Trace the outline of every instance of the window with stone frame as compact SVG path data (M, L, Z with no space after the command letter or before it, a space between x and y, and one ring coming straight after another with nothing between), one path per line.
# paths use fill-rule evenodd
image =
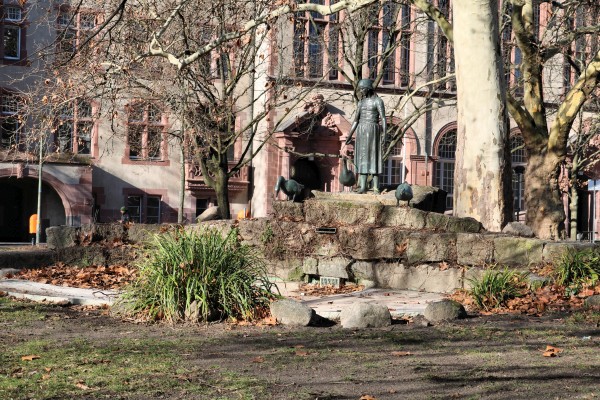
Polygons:
M394 1L386 1L381 6L373 7L371 14L373 25L367 36L367 62L368 76L374 80L378 73L382 72L382 85L408 86L410 81L411 31L412 10L409 3L401 3Z
M433 46L434 60L434 66L433 70L435 79L439 79L455 73L454 49L452 44L437 25L435 25L434 42ZM437 7L446 17L452 23L452 5L451 0L437 0ZM456 91L456 81L454 78L447 81L443 85L447 90Z
M98 14L90 11L79 11L75 13L68 7L61 7L58 11L56 23L57 26L56 31L57 38L56 45L56 53L55 58L57 62L64 62L70 59L75 53L77 49L84 45L93 32L97 25Z
M140 194L128 195L126 198L126 203L131 222L153 224L161 224L161 205L162 199L160 195L151 195L143 193L145 194Z
M511 158L512 170L512 184L514 199L514 208L515 212L520 212L525 210L525 198L524 194L525 184L524 169L527 164L527 157L523 137L519 134L515 134L510 137Z
M446 210L453 210L454 168L455 170L455 155L457 144L457 133L456 128L444 134L438 143L437 152L438 159L436 163L435 178L435 186L447 192L446 203Z
M60 108L57 119L57 124L55 132L55 142L58 152L85 155L92 155L92 142L94 127L93 108L92 103L86 100L73 101Z
M581 72L581 66L587 65L594 57L597 52L600 51L600 38L598 34L590 34L580 36L576 39L570 49L568 56L570 60L565 57L564 61L563 70L564 93L566 94L572 87L579 76ZM582 4L577 7L573 17L568 20L571 30L578 30L587 27L600 26L600 5L596 4Z
M402 171L404 167L402 153L402 145L399 141L390 152L388 159L384 161L383 169L384 169L380 183L387 186L398 185L402 183L403 176Z
M19 96L15 94L6 92L0 94L0 147L7 149L17 149L20 140L23 135L24 120L23 119L23 99Z
M4 59L13 61L22 60L25 52L25 35L23 31L24 17L24 10L18 4L2 6L2 54Z
M331 66L338 66L340 61L338 15L334 14L327 16L314 12L300 12L295 15L294 20L293 56L294 66L293 72L296 77L313 78L320 78L325 77L330 80L339 80L339 74L338 69ZM323 5L334 5L337 0L311 0L308 2Z
M135 103L128 107L128 116L127 133L128 144L127 148L129 159L134 160L145 160L158 161L163 160L164 156L163 151L165 136L165 125L161 109L156 105L152 103Z

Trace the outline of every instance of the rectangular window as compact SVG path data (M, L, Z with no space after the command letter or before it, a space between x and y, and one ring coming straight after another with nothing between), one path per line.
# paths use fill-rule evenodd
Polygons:
M379 44L379 30L372 30L368 32L367 47L367 62L368 74L370 79L375 79L377 75L377 68L379 60L378 54Z
M56 143L59 152L64 153L70 153L84 155L91 155L91 146L94 123L93 119L91 102L86 101L77 101L63 107L57 112Z
M133 196L127 196L127 207L130 217L130 221L138 223L141 223L142 201L142 197L138 195Z
M324 25L313 22L309 24L309 39L308 52L309 74L309 78L319 78L323 76L323 60L324 56L323 51L323 39Z
M161 200L161 196L147 196L146 215L146 223L151 224L160 224L160 215L161 207L160 209Z
M5 25L3 31L4 59L20 59L20 50L21 32L21 28L17 26Z
M96 27L97 14L93 13L78 13L74 14L69 10L60 10L57 16L56 25L57 29L56 33L57 37L56 46L56 61L60 63L69 60L80 46L84 44L90 36Z
M161 223L161 196L140 194L141 195L129 195L126 200L128 212L129 212L131 221L137 223L157 224Z
M128 155L131 160L146 160L159 161L164 158L163 149L165 127L162 118L162 111L155 105L148 103L140 103L133 106L129 107L128 124Z
M22 125L22 118L19 114L22 106L22 100L15 95L6 93L2 95L0 102L0 145L4 148L16 148L18 143Z
M296 13L294 23L293 52L293 64L294 68L292 72L296 77L318 78L325 77L331 80L337 80L339 65L339 32L336 24L338 19L337 15L324 16L316 11ZM335 4L336 0L309 0L310 4L331 5Z

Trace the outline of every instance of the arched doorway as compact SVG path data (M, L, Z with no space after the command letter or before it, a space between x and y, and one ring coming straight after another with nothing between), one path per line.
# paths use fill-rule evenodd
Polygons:
M29 242L29 217L37 212L37 197L38 183L37 179L27 178L6 177L0 179L0 213L0 242ZM65 210L61 199L56 191L49 184L43 183L42 188L41 215L42 232L41 241L45 241L45 228L58 225L64 225L66 221Z

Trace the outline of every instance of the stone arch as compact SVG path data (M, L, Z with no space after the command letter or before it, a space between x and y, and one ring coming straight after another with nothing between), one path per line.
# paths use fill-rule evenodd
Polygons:
M29 241L28 221L31 215L37 213L37 194L38 182L37 171L30 169L26 175L22 166L17 164L10 168L0 169L0 185L3 189L5 202L1 205L0 214L2 214L2 232L0 240L5 241ZM43 242L45 239L45 228L51 226L64 225L73 212L73 207L63 183L49 173L42 172L42 212L41 219L42 229L41 234Z

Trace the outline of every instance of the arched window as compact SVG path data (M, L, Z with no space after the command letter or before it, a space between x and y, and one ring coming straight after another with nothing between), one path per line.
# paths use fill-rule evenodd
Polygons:
M445 134L439 141L437 149L438 160L436 164L435 182L435 186L447 192L446 203L446 209L450 211L453 207L454 170L455 164L455 155L457 143L457 132L455 128Z
M510 140L512 171L512 183L514 198L514 210L517 216L518 221L520 218L520 212L525 209L524 190L525 187L524 172L527 160L523 137L520 135L513 135Z
M384 185L397 185L402 183L402 171L403 167L402 150L402 143L397 143L391 151L389 155L387 160L384 161L383 169L384 169L381 181L380 183Z

